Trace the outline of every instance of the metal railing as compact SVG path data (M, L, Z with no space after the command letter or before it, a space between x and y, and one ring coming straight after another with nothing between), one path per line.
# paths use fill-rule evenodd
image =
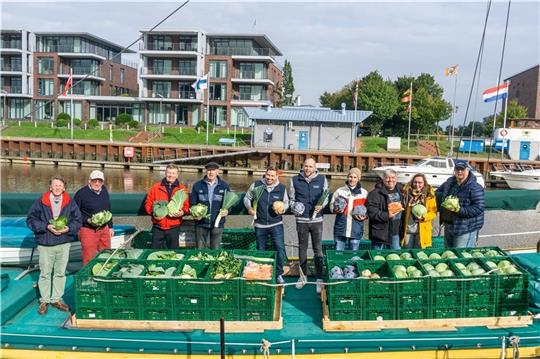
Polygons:
M192 68L191 71L183 71L167 69L153 68L145 68L143 72L145 74L150 75L154 74L155 75L168 75L175 76L179 75L190 76L196 76L196 68Z
M100 77L100 74L97 68L87 67L72 67L73 73L75 75L90 75ZM60 74L69 75L70 73L70 68L68 67L63 67L61 70Z
M226 55L230 56L234 55L243 56L272 56L271 48L244 48L224 47L220 47L216 48L212 46L209 51L211 55Z
M243 93L237 95L233 95L233 100L250 101L268 101L268 100L267 96L261 96L261 97L250 94L241 94Z
M244 71L240 70L235 72L233 77L236 78L245 79L262 80L266 80L268 79L265 73L258 72L254 71Z
M196 95L195 91L179 91L178 94L178 98L183 99L196 99Z
M1 71L15 71L19 72L22 71L22 64L4 64L1 69Z
M22 41L13 40L9 41L4 41L0 40L0 48L7 49L22 49Z
M184 51L197 52L197 43L173 43L157 44L150 43L146 44L140 44L139 50L156 51Z

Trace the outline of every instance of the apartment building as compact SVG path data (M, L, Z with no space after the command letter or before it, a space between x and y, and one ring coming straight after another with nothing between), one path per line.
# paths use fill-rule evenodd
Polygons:
M516 100L521 105L527 107L527 117L531 119L540 119L540 63L527 69L509 77L504 81L510 81L508 100Z
M125 112L138 116L140 104L137 98L137 75L136 64L130 66L122 63L121 46L88 33L58 32L39 32L33 33L22 30L2 30L0 49L2 62L1 83L2 93L7 101L2 101L6 108L2 110L5 118L16 119L51 120L60 112L73 113L74 118L85 119L95 118L101 121L113 120L119 114ZM62 94L71 73L73 77L73 87L67 95ZM73 102L73 112L70 107Z
M139 97L145 105L145 122L150 123L158 123L193 126L206 118L207 107L210 123L218 127L250 127L250 121L242 108L267 106L275 104L275 89L282 80L282 71L277 65L275 57L282 56L278 48L264 35L207 33L197 30L174 30L142 31L142 38L139 52L140 56ZM208 74L209 89L197 94L191 85L204 74Z
M35 39L34 34L26 30L6 30L0 31L0 94L1 98L0 105L3 118L20 118L29 117L31 110L31 103L33 91L32 68L33 70L33 54L35 43Z

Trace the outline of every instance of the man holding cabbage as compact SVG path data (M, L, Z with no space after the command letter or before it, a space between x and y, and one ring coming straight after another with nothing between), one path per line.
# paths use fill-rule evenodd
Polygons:
M454 161L454 175L447 180L437 189L436 194L439 201L440 216L440 220L444 225L444 230L445 246L450 248L467 247L475 247L479 230L483 227L484 221L485 194L483 188L477 181L466 160L459 159Z
M145 210L150 215L153 224L152 231L152 240L151 249L158 249L163 248L164 241L168 249L179 249L179 242L180 228L182 221L182 217L189 211L188 190L185 186L179 183L179 169L177 165L173 164L168 164L165 170L165 176L161 181L154 184L148 192L145 202Z
M190 196L191 214L195 221L195 230L197 249L209 248L214 249L219 249L221 242L226 217L228 213L227 209L222 209L226 195L231 191L228 183L221 179L219 175L219 165L214 162L210 162L205 165L206 175L200 180L194 183ZM219 220L216 222L219 216Z
M104 183L104 172L97 170L90 172L88 183L76 192L74 199L80 209L82 217L82 226L78 234L82 249L82 262L85 266L100 250L111 248L111 238L114 234L111 210L111 205L108 191Z

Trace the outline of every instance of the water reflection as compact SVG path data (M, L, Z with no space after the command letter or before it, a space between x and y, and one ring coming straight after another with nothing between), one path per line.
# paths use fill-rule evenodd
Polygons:
M67 191L73 193L86 183L89 173L96 168L86 167L81 168L65 166L59 167L48 165L33 166L29 164L1 164L1 192L42 192L47 189L50 178L56 174L63 175L67 182ZM162 179L165 173L161 171L110 169L103 169L108 187L110 192L121 193L146 192L152 184ZM223 175L224 180L228 181L234 191L246 191L251 183L256 179L252 176L242 175ZM194 182L200 179L202 175L198 173L180 171L180 181L191 188ZM344 184L344 179L329 180L329 186L332 191ZM362 184L369 190L373 188L373 183L364 181ZM280 179L285 185L289 185L290 177L284 177Z

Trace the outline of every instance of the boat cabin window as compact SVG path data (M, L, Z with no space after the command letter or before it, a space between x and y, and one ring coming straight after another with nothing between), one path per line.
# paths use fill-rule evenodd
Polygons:
M426 166L427 166L435 168L447 168L446 163L442 161L433 160L429 160L423 165Z

